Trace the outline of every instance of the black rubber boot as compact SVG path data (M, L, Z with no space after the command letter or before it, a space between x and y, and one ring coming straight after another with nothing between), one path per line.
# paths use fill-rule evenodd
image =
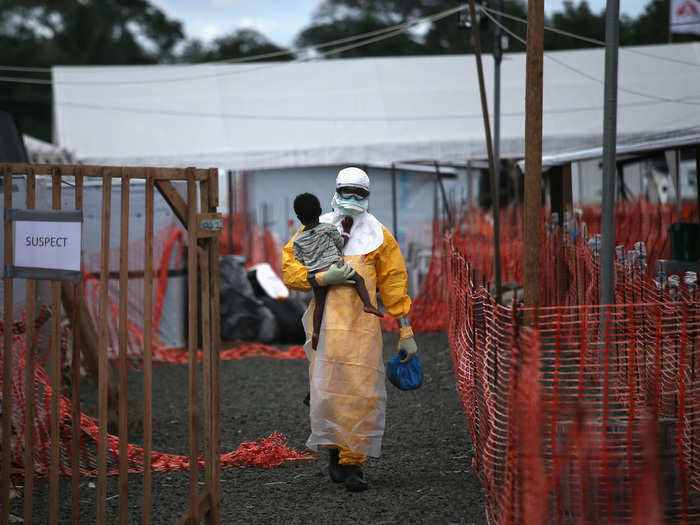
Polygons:
M346 490L353 492L360 492L368 489L368 483L363 478L363 473L361 467L352 465L348 466L345 466L346 476L344 483Z
M338 464L339 456L339 449L335 448L336 449L329 449L329 465L328 469L331 480L335 483L340 483L344 482L347 476L347 467L342 466Z

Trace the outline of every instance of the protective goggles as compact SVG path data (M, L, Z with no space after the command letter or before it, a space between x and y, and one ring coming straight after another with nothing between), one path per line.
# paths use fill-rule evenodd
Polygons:
M369 195L369 191L362 188L352 187L343 187L336 190L337 194L343 199L353 198L357 200L362 200L366 199Z

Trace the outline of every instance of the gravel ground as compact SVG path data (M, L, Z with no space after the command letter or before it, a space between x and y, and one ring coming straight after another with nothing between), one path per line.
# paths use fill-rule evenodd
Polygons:
M472 451L467 432L467 424L458 399L446 335L442 332L416 335L425 376L424 385L416 391L403 392L389 384L386 428L381 459L368 459L364 471L371 488L363 493L349 493L340 485L332 484L327 475L327 453L321 452L314 466L266 469L244 468L223 470L221 477L222 499L222 523L373 523L485 524L483 491L471 468ZM308 432L308 412L302 401L308 389L306 360L249 359L221 363L222 452L234 451L240 442L266 436L275 430L284 433L293 447L304 451ZM182 454L188 451L187 420L187 366L168 365L154 367L154 450ZM188 472L153 473L153 523L174 523L187 506ZM81 522L95 522L94 478L84 478L81 482ZM140 523L141 475L131 475L129 479L129 523ZM34 522L47 523L48 486L39 481L35 489ZM108 480L107 523L116 522L118 517L118 478L113 476ZM133 443L141 443L141 404L131 401L129 439ZM70 480L62 480L60 523L70 523ZM97 391L88 379L81 385L86 413L94 413ZM142 373L129 373L129 399L136 400L141 398ZM393 355L396 345L396 334L384 334L385 362ZM22 499L14 499L13 512L21 516Z

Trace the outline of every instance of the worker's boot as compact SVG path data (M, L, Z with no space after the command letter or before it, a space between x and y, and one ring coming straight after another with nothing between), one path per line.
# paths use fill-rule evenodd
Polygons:
M368 487L368 483L363 478L363 473L360 466L353 465L349 465L344 467L346 471L346 476L344 482L346 490L353 492L358 492L366 490Z
M336 448L329 449L329 465L328 469L331 480L335 483L340 483L344 482L347 476L347 467L338 464L339 458L339 450L340 449Z

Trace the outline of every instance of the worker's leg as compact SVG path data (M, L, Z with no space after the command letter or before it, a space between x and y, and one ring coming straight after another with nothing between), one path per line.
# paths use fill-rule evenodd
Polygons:
M366 459L365 455L352 452L348 447L339 447L339 461L338 461L340 465L353 465L361 467Z

